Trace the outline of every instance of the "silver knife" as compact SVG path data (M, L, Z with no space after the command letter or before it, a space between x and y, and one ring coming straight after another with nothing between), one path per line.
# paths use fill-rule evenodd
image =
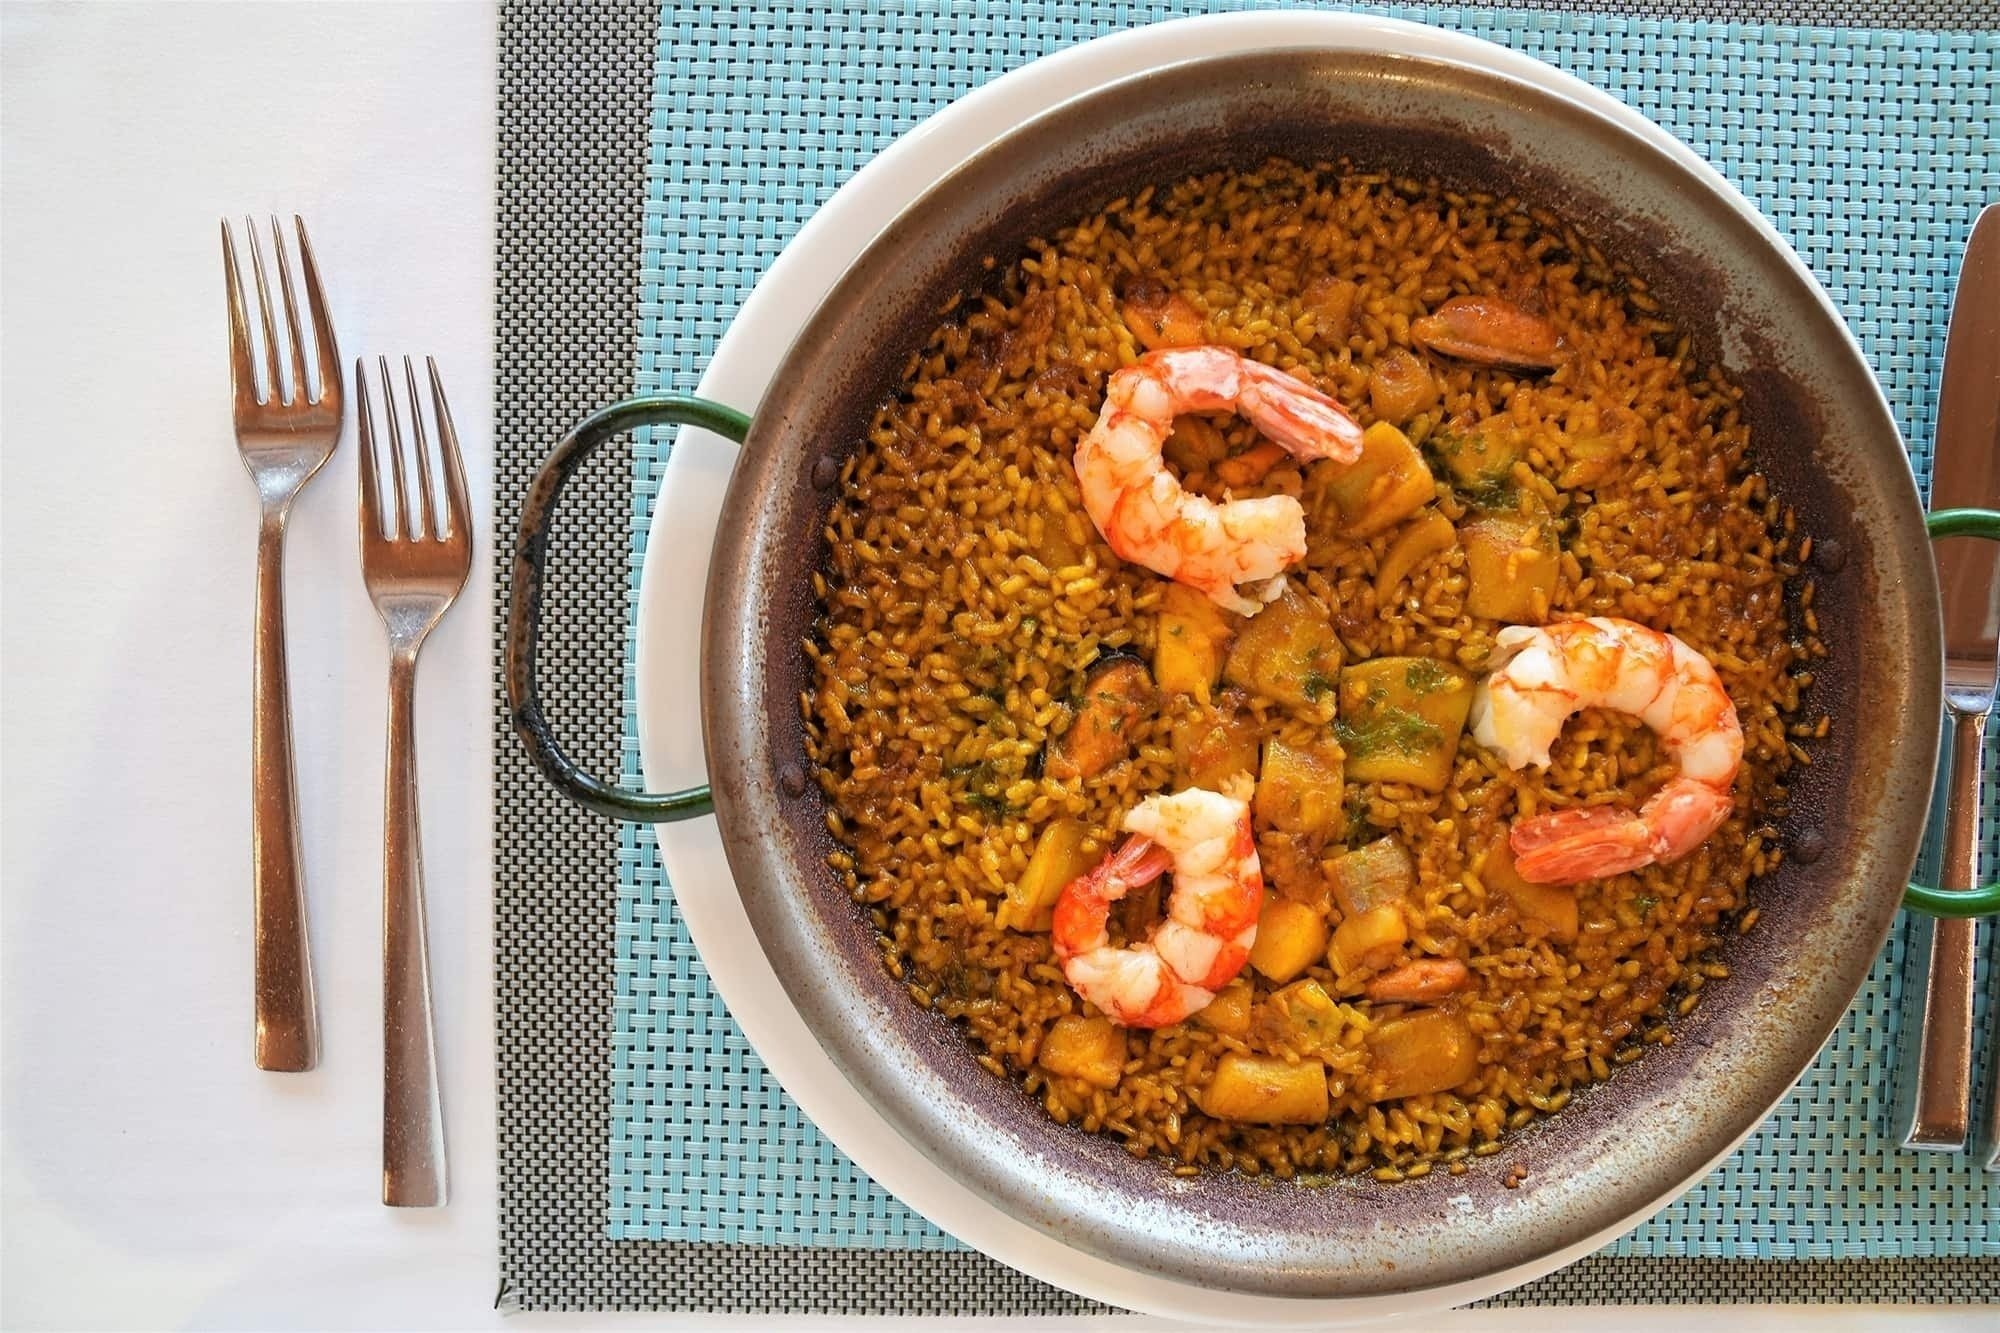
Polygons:
M1979 816L1985 723L1994 701L2000 665L2000 555L1994 543L1961 537L1939 540L1934 547L1943 603L1945 642L1945 705L1950 723L1948 788L1939 885L1940 890L1969 890L1979 883ZM1905 996L1922 999L1922 1009L1906 1008L1905 1033L1920 1019L1916 1040L1904 1039L1894 1128L1904 1148L1956 1152L1966 1148L1971 1111L1973 990L1978 925L1975 921L1914 917ZM2000 507L2000 205L1991 205L1976 219L1963 259L1949 330L1934 444L1931 508ZM2000 1125L1988 1124L1986 1167L2000 1170L1994 1156ZM1989 1104L1989 1121L2000 1108Z

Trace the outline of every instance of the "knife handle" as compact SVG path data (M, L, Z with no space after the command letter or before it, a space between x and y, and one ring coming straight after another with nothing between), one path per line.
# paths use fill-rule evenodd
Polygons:
M1912 953L1907 973L1911 993L1921 994L1921 1007L1905 1006L1905 1022L1917 1022L1916 1040L1903 1040L1904 1072L1899 1081L1894 1130L1905 1149L1958 1152L1965 1149L1969 1129L1972 1073L1973 983L1978 925L1975 920L1918 918L1913 923ZM1950 762L1939 891L1967 892L1977 883L1979 803L1983 763L1985 713L1951 711Z
M1940 867L1940 888L1946 891L1966 891L1979 883L1980 860L1979 829L1987 712L1953 709L1948 711L1951 721L1951 763Z

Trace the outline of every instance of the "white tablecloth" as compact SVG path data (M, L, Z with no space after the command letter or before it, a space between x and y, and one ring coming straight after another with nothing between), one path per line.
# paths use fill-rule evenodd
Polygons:
M311 1075L264 1075L249 1060L248 680L255 503L230 436L217 218L299 212L309 220L345 355L428 353L439 358L464 442L476 512L490 513L495 61L494 7L474 2L358 5L0 5L0 442L0 745L0 976L4 1102L0 1104L0 1322L7 1327L463 1327L498 1326L490 886L490 550L424 656L419 707L431 940L453 1190L448 1209L397 1213L378 1204L380 803L385 667L380 628L358 577L352 432L294 512L289 551L290 643L305 859L326 1053ZM1832 1328L1977 1325L1973 1312L1824 1310L1699 1315L1709 1325ZM1451 1328L1600 1329L1604 1313L1521 1310L1455 1315ZM1620 1310L1617 1323L1633 1331L1684 1327L1688 1311ZM773 1320L603 1316L584 1323L770 1326Z

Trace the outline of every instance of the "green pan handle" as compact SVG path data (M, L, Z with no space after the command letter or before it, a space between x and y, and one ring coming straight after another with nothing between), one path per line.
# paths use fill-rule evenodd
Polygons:
M706 814L713 808L709 785L668 793L638 793L609 784L589 774L566 754L550 729L539 700L536 661L550 533L558 497L576 468L604 442L642 427L665 424L693 425L741 444L749 431L750 419L734 409L702 399L678 395L639 396L607 407L584 420L559 442L539 468L524 500L512 568L512 594L504 656L504 671L511 722L540 771L571 800L598 813L633 822L670 822Z
M1903 904L1911 910L1936 917L1971 918L2000 913L2000 879L1980 887L1951 891L1913 884L1908 887ZM2000 541L2000 511L1981 509L1938 510L1928 515L1927 526L1932 540L1948 537L1971 536ZM1979 800L1979 793L1974 791L1973 801Z

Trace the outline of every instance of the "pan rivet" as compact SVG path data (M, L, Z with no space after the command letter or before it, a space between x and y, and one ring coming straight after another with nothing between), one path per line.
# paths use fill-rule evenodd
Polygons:
M795 798L803 795L807 786L807 779L802 767L795 763L786 763L779 769L778 780L781 791L787 796Z
M814 463L811 474L812 483L816 489L825 490L831 488L838 479L840 469L837 461L830 456L822 456Z
M1797 840L1793 852L1794 858L1804 865L1811 865L1821 858L1826 848L1826 837L1819 829L1808 829L1801 834Z
M1831 573L1840 571L1846 565L1847 553L1845 546L1837 538L1826 538L1815 542L1813 553L1814 563L1824 571Z

